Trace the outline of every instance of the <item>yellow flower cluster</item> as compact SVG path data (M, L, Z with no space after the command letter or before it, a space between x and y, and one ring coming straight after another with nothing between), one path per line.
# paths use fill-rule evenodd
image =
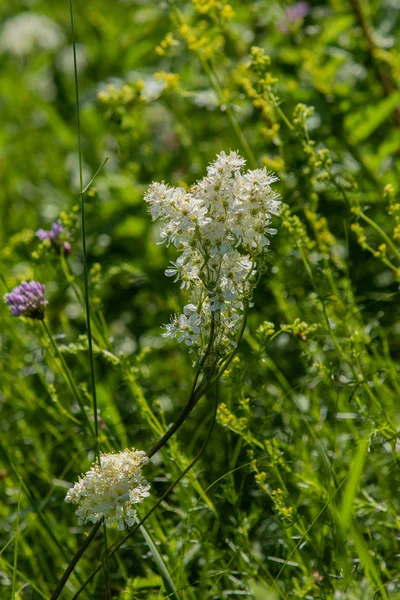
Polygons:
M119 89L112 85L107 86L107 88L98 93L98 101L104 104L113 107L120 106L124 106L126 107L131 106L139 101L143 100L141 93L145 83L141 80L139 80L133 84L125 85L120 89Z
M256 47L252 47L250 51L250 61L237 70L236 78L244 90L247 96L252 102L254 107L261 111L262 115L269 123L269 128L273 128L274 124L273 119L273 107L277 105L277 99L273 92L273 88L278 80L271 75L270 68L271 60L262 48ZM253 72L258 78L253 82L251 76Z
M180 43L176 40L171 32L168 32L164 38L161 42L156 48L155 51L159 56L163 56L166 55L171 48L176 46Z
M214 57L223 47L224 43L224 39L222 35L210 35L209 26L206 21L199 21L196 25L196 27L191 27L186 24L182 24L179 30L179 32L182 38L186 43L189 49L197 53L203 60L208 60Z
M395 246L387 235L381 234L385 241L381 243L376 247L372 247L368 242L364 227L358 222L351 224L351 230L355 233L358 242L362 249L366 250L371 253L374 257L380 259L385 265L391 269L396 279L400 280L400 270L397 265L395 265L389 255L389 251L398 258L399 254ZM400 225L398 212L394 203L389 205L389 214L394 215L396 222L392 236L392 240L400 239ZM381 233L381 229L378 224L375 223L364 215L361 209L357 207L352 207L351 212L369 223L377 233Z
M163 72L158 72L154 74L154 77L159 80L163 82L166 90L173 90L179 87L179 78L180 78L179 74L169 73L162 71Z
M119 88L109 84L106 89L99 92L98 97L99 102L107 108L106 117L120 125L122 129L131 129L135 121L134 116L134 109L145 104L148 101L143 93L144 83L141 79L133 83L126 84Z
M287 505L286 500L287 492L284 492L282 489L278 488L272 491L272 496L274 500L275 509L281 517L285 520L291 521L293 517L293 508Z
M284 169L285 165L284 161L279 155L273 158L264 156L261 160L262 164L266 166L266 167L274 172L278 173ZM261 129L261 133L267 137L270 135L267 132L266 128ZM272 132L269 129L268 132ZM279 124L278 127L279 129Z
M298 248L304 247L310 250L314 249L316 245L315 241L310 238L307 233L305 227L297 215L292 215L290 212L289 207L283 205L282 213L282 225L293 237Z
M306 207L304 211L305 215L313 228L318 245L320 251L325 253L336 244L336 240L334 236L330 231L328 227L328 223L326 218L320 216L312 210Z
M217 422L222 425L222 426L239 435L248 443L251 444L252 438L251 433L248 428L248 421L246 417L238 417L229 410L225 403L221 403L218 408L217 415ZM243 400L241 404L243 408Z
M305 342L310 334L315 332L319 325L315 324L310 325L303 321L302 321L297 317L292 324L282 325L281 329L286 332L290 332L300 341Z
M229 4L216 0L192 0L192 3L195 9L200 13L204 15L212 14L213 12L217 12L222 19L227 20L232 19L235 15L233 8Z
M11 257L15 248L19 246L29 244L33 240L35 236L35 231L28 229L24 229L10 237L8 241L8 245L3 248L1 252L2 258L6 259Z
M400 238L400 224L397 224L394 229L393 232L393 236L392 234L393 240L399 240Z
M260 324L256 331L257 336L262 339L267 337L271 337L275 332L275 326L272 322L266 321L265 321L261 324Z
M392 184L387 184L384 188L383 193L383 197L388 201L387 211L390 216L392 216L396 224L395 225L393 230L392 239L395 240L400 240L400 203L395 201L395 192L394 188Z
M247 426L247 419L243 417L241 418L236 417L228 408L225 403L221 403L219 407L218 406L217 419L218 423L234 432L242 432L243 428Z

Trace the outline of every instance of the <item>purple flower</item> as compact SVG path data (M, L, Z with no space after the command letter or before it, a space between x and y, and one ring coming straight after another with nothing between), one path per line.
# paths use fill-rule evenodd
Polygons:
M23 282L9 293L4 296L5 300L10 307L11 313L14 317L25 316L33 319L44 320L44 315L45 307L48 303L44 298L45 286L38 282L34 281Z
M42 241L44 241L48 239L51 240L58 238L63 230L63 225L59 222L55 222L57 223L53 223L50 230L39 229L36 233L36 236Z
M63 225L59 221L52 224L50 230L40 229L36 231L36 235L42 242L46 240L50 241L54 249L56 249L59 253L62 247L64 250L64 255L67 256L71 253L72 248L70 243L66 241L63 241L59 238L64 230Z
M72 249L71 244L68 242L66 240L63 244L64 251L64 255L67 256L71 253Z
M289 30L289 25L298 21L302 19L309 14L310 10L310 6L308 2L298 2L289 6L285 9L285 13L284 17L280 22L278 26L282 33L287 33Z

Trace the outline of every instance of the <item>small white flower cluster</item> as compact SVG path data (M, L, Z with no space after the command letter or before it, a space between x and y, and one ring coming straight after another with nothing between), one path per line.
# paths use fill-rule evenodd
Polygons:
M270 185L278 179L263 169L242 172L245 161L237 152L221 152L207 170L207 175L188 191L179 187L173 188L163 183L152 183L145 196L153 220L160 219L166 222L161 231L161 240L174 245L181 254L166 271L166 276L172 276L191 292L190 303L184 307L183 314L173 316L163 335L182 341L201 357L208 347L217 358L223 356L233 347L245 306L251 302L252 292L265 265L265 257L269 244L269 237L277 232L269 227L272 215L279 215L281 203Z
M149 496L150 485L142 478L141 467L149 460L144 451L131 450L127 449L116 454L110 453L101 455L101 464L94 463L91 469L68 491L65 500L79 505L75 513L79 518L79 524L83 524L89 521L95 523L104 518L107 524L118 523L118 530L123 530L125 525L130 526L134 524L137 513L133 506Z
M57 49L65 42L65 35L62 29L55 21L44 15L31 12L24 12L10 18L5 22L0 34L0 51L6 52L19 56L24 56L28 55L35 49L48 50L52 51Z

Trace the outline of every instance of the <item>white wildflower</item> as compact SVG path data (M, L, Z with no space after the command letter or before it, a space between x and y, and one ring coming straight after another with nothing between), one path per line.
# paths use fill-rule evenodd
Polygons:
M65 35L62 29L55 21L44 15L31 12L24 12L8 19L4 24L0 34L0 51L6 52L19 56L25 56L29 54L36 48L44 50L56 50L65 42Z
M164 325L167 331L162 335L165 337L177 338L178 342L185 341L186 345L190 346L196 343L198 339L200 331L200 322L201 324L200 316L197 314L195 305L187 305L184 309L185 314L172 317L170 324ZM192 312L192 308L194 308L194 312Z
M130 526L134 524L137 513L133 506L149 496L149 485L141 475L141 466L149 461L144 451L126 449L116 454L101 454L101 465L96 462L88 472L79 478L78 482L68 491L65 500L79 505L75 513L79 518L79 524L83 524L89 521L95 523L104 518L107 524L112 523L117 523L118 529L123 530L125 525Z
M272 215L279 215L281 202L270 186L278 180L264 168L242 173L245 161L237 152L221 152L207 170L207 175L188 190L170 187L164 183L152 183L145 196L153 220L158 219L165 221L160 233L161 241L176 247L180 255L166 270L166 274L190 292L190 304L185 307L184 314L173 316L163 335L182 341L201 356L208 347L217 360L234 346L237 332L241 322L245 305L251 305L252 292L260 273L265 267L265 256L270 244L270 238L277 230L271 227Z

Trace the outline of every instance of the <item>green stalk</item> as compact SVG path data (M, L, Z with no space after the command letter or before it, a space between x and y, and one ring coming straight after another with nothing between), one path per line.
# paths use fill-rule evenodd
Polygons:
M50 599L51 600L56 600L59 596L64 587L68 580L76 565L88 547L95 537L99 529L102 524L102 519L91 528L89 533L69 564L63 575L59 581L57 586ZM86 584L86 581L83 585L83 588Z
M382 238L385 242L391 249L395 256L400 262L400 253L392 241L387 235L381 228L380 226L371 219L361 210L357 210L356 214L373 228Z
M197 404L199 400L203 397L204 393L202 393L203 385L203 380L196 389L196 383L200 373L201 369L199 369L196 375L190 396L186 404L175 422L154 446L147 452L147 456L150 458L160 450L168 441L172 436L181 426Z
M95 450L99 466L101 463L97 399L96 389L94 359L91 325L91 315L89 293L89 284L86 242L85 219L85 209L84 194L91 184L107 160L104 161L85 188L83 188L82 161L81 129L78 78L76 54L76 46L72 0L69 0L72 37L75 88L77 121L77 132L79 167L80 196L81 218L81 231L83 262L84 276L84 290L86 321L89 355L91 386L91 390L93 402L94 423L95 445ZM106 526L104 523L103 536L106 553L105 569L106 575L107 598L111 598L109 579L109 569L107 547L107 537Z
M86 243L85 220L85 208L83 182L82 167L82 154L81 135L80 112L77 64L76 55L76 47L74 23L72 0L69 0L72 37L74 72L77 125L78 151L79 163L80 196L81 218L81 233L83 261L86 322L88 339L91 385L91 390L93 401L94 423L95 427L94 431L96 444L96 455L100 464L100 453L99 438L98 417L96 388L95 381L94 356L92 342L91 317L89 295L89 286ZM96 173L92 180L98 174Z
M196 388L197 381L201 371L202 366L205 362L207 355L211 350L214 337L214 316L212 319L209 343L205 353L200 362L200 366L196 375L191 394L187 403L182 410L179 416L175 422L156 444L147 452L148 457L150 458L163 447L172 436L181 426L200 400L218 381L228 367L236 354L238 347L243 336L247 321L248 311L248 305L245 305L244 310L241 328L238 334L235 348L220 365L217 373L213 372L208 377L204 377Z
M282 110L279 105L275 103L274 106L275 109L283 121L289 129L291 131L295 130L294 129L293 125L290 122L283 111Z
M21 503L22 487L20 486L18 494L17 515L16 520L14 540L14 559L13 564L12 587L12 600L16 600L16 591L17 575L18 553L19 531L20 511Z

